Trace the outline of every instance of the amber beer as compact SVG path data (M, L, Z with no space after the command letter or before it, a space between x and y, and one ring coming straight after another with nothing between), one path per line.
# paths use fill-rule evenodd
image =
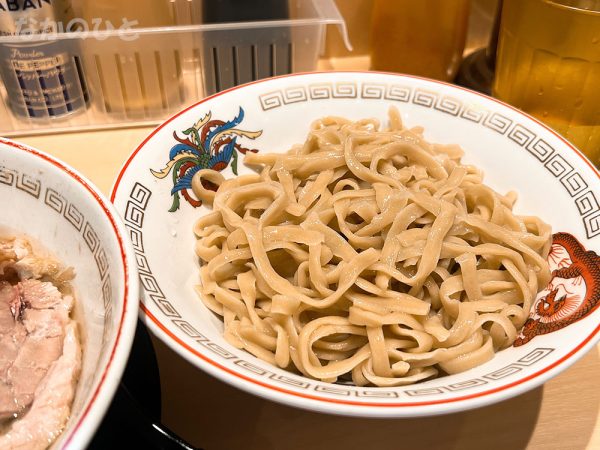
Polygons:
M374 0L371 29L371 69L404 73L444 80L451 80L455 76L461 61L466 39L469 9L469 0Z
M493 92L495 96L519 108L541 120L561 134L586 154L596 166L600 166L600 0L504 0L501 23L496 76Z

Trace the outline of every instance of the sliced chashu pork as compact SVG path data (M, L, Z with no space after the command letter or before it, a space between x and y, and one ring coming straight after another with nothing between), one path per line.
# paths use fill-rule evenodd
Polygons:
M52 283L41 281L35 278L56 278L61 267L53 260L35 255L26 240L18 239L9 242L0 240L0 277L8 281L0 281L0 424L5 428L0 436L0 449L22 449L46 448L62 430L67 421L80 368L81 350L77 337L76 324L69 316L73 305L73 298L69 295L63 295Z
M3 327L0 338L1 342L5 343L0 361L0 419L13 419L26 409L32 403L37 386L46 375L50 367L61 355L65 328L70 321L69 312L72 305L72 298L61 294L51 283L34 280L26 280L13 286L5 282L0 284L0 309L2 313Z
M78 378L81 364L81 351L75 322L71 322L66 328L62 354L50 369L47 375L38 386L35 392L34 399L27 413L13 423L8 431L0 437L0 448L12 450L42 450L48 447L58 436L62 431L70 415L70 408L74 398L76 385L75 381Z

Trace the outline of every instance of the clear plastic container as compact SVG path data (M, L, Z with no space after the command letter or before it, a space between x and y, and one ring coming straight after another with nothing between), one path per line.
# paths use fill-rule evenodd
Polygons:
M345 24L333 0L289 0L290 18L286 20L201 24L201 0L165 0L173 9L176 26L148 28L126 28L112 30L94 31L92 24L83 24L88 30L42 36L43 40L38 36L0 37L0 45L41 45L48 41L56 43L81 67L81 95L88 99L86 107L60 117L24 118L14 113L14 103L19 101L20 92L8 92L2 84L0 108L0 134L5 136L157 124L183 107L221 90L257 79L290 73L315 70L319 55L323 52L327 25L337 25L348 46ZM9 106L8 95L13 106Z

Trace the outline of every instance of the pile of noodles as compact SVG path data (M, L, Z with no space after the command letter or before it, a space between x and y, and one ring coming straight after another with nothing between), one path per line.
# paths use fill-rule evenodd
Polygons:
M424 141L421 128L405 129L396 110L390 110L390 128L381 131L377 120L352 121L330 116L314 122L305 142L282 154L247 154L245 163L260 168L260 173L226 180L217 172L202 171L194 177L194 192L205 201L213 202L213 211L195 222L196 252L201 261L199 295L208 308L224 318L224 336L229 343L277 366L328 382L352 382L357 385L394 386L410 384L444 373L452 375L489 361L497 351L511 345L525 321L535 296L551 279L546 259L551 243L551 227L536 217L513 215L514 194L501 195L482 183L483 175L477 168L461 164L462 151L458 146L432 144ZM204 180L220 186L216 194L204 187Z

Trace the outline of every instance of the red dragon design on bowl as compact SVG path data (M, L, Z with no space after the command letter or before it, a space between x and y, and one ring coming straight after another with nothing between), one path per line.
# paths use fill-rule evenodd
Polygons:
M600 306L600 257L593 251L586 250L580 242L571 234L560 232L553 235L553 241L548 258L549 265L552 272L552 279L546 288L541 292L533 306L529 317L525 323L518 338L514 341L514 346L524 345L536 336L553 332L563 328L589 315Z

